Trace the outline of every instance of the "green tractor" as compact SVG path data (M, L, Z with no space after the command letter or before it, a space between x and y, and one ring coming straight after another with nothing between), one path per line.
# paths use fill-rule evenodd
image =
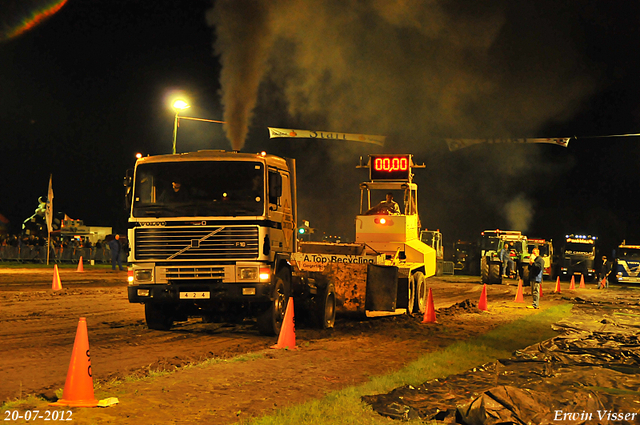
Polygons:
M527 249L527 238L519 231L485 230L482 234L480 245L480 252L481 256L480 261L481 279L482 283L491 284L500 284L505 273L502 269L502 263L500 259L500 251L504 248L505 243L509 243L510 257L514 261L516 275L526 284L528 283L529 273L528 265L530 255Z

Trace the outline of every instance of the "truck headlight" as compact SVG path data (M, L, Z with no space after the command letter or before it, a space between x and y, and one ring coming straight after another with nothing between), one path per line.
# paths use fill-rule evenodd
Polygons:
M256 267L239 267L238 270L238 279L241 280L252 280L254 281L258 279L259 271L260 270Z
M151 281L152 279L152 270L150 269L136 269L134 273L135 281Z

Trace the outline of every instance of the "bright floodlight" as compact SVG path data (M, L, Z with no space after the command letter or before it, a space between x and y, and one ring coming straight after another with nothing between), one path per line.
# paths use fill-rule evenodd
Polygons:
M189 108L190 106L185 101L181 100L176 100L173 105L174 108L179 110L183 110Z
M173 138L173 154L176 154L176 146L177 134L178 126L179 112L190 107L184 100L177 100L173 103L173 107L175 111L174 127Z

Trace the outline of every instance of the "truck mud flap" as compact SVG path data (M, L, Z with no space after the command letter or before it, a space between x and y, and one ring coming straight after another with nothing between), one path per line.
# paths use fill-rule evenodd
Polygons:
M395 311L396 307L398 276L398 268L394 266L387 266L368 264L367 269L366 297L365 304L366 310L377 311Z

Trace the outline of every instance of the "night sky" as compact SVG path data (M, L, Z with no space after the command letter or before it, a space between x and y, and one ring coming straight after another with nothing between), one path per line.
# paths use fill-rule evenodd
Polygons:
M33 214L39 196L46 195L49 175L53 174L54 209L93 226L111 226L118 232L126 231L122 178L137 152L149 155L171 153L174 111L168 106L172 95L183 94L192 106L185 115L231 122L228 126L182 120L178 135L178 150L223 149L241 148L243 152L265 151L296 158L298 164L299 216L321 232L353 238L359 199L358 183L366 179L366 172L355 169L360 157L373 153L411 153L426 169L416 170L422 226L441 229L446 243L459 239L475 239L483 229L518 229L533 237L560 239L566 233L597 234L604 254L624 239L640 245L638 165L639 137L595 137L640 132L640 88L637 82L640 48L640 5L630 1L410 1L374 0L352 1L71 0L37 26L15 37L11 31L35 13L62 2L41 0L15 1L0 7L0 139L3 181L0 187L0 213L10 220L11 232L19 232L22 221ZM384 135L388 137L384 148L355 142L268 138L267 126ZM567 148L544 145L481 144L450 153L445 138L522 138L526 137L574 137Z

